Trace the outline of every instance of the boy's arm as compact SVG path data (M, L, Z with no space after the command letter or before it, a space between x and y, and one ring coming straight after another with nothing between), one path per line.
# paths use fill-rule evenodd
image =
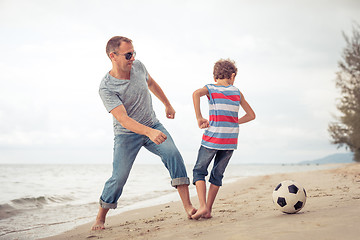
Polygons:
M248 122L255 119L256 116L253 110L246 100L245 99L242 93L240 93L241 95L241 102L240 104L241 106L244 110L246 114L243 117L239 118L238 123L241 124Z
M147 136L148 137L156 144L160 144L166 140L167 136L159 130L153 129L144 125L139 123L133 119L129 117L124 106L120 105L118 106L109 112L119 121L119 122L123 127L135 133Z
M148 86L150 90L165 106L166 117L170 119L174 119L175 117L175 111L171 105L169 101L161 88L154 80L149 74L148 76Z
M206 119L204 119L201 113L200 104L200 97L201 97L208 94L209 93L207 88L205 87L202 88L197 90L193 93L193 100L195 112L199 128L201 128L201 129L209 127L209 121Z

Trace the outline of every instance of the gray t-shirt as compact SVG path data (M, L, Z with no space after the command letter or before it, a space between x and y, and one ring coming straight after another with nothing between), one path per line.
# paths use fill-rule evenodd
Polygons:
M108 112L112 111L116 106L124 105L125 108L129 117L146 126L152 127L154 125L159 122L153 109L151 95L147 85L148 77L148 73L144 65L139 60L134 60L130 74L130 80L123 80L112 77L108 72L101 82L99 89L99 93L105 107ZM132 133L131 131L125 128L113 117L114 135Z

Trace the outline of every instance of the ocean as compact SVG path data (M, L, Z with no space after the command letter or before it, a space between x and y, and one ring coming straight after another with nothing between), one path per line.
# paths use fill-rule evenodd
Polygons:
M112 168L111 164L107 165L0 165L0 239L24 239L31 240L58 234L79 225L94 221L98 210L98 201L105 182L111 175ZM163 165L147 165L135 163L116 210L110 210L108 216L114 215L129 210L179 200L176 190L170 186L170 179L167 171ZM332 167L328 165L243 165L229 164L224 176L224 184L238 180L245 177L278 173L323 169ZM190 188L190 195L195 197L196 191L192 184ZM187 166L189 176L192 176L192 165Z

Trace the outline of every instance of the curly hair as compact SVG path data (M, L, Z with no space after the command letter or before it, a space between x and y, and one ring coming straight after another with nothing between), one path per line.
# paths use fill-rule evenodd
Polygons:
M111 52L115 52L120 46L122 41L123 42L132 43L132 40L128 38L120 36L113 36L107 43L106 48L106 52L109 58L111 57L109 56Z
M232 74L235 73L235 77L237 73L237 68L234 61L229 59L221 59L215 63L213 73L215 79L230 79Z

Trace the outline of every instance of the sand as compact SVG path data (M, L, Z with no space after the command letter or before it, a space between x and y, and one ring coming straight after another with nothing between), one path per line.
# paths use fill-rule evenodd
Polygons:
M222 187L214 204L213 219L188 220L180 202L173 202L156 206L131 211L107 218L106 229L101 231L90 231L92 223L81 226L57 236L46 238L54 240L63 239L150 239L157 240L168 239L175 240L196 239L219 240L290 239L343 239L360 239L360 164L354 163L341 165L333 169L316 171L250 177ZM272 201L272 192L278 183L288 179L294 180L303 185L308 195L305 207L299 212L295 214L285 214L276 209ZM195 207L199 206L195 195L192 200Z

